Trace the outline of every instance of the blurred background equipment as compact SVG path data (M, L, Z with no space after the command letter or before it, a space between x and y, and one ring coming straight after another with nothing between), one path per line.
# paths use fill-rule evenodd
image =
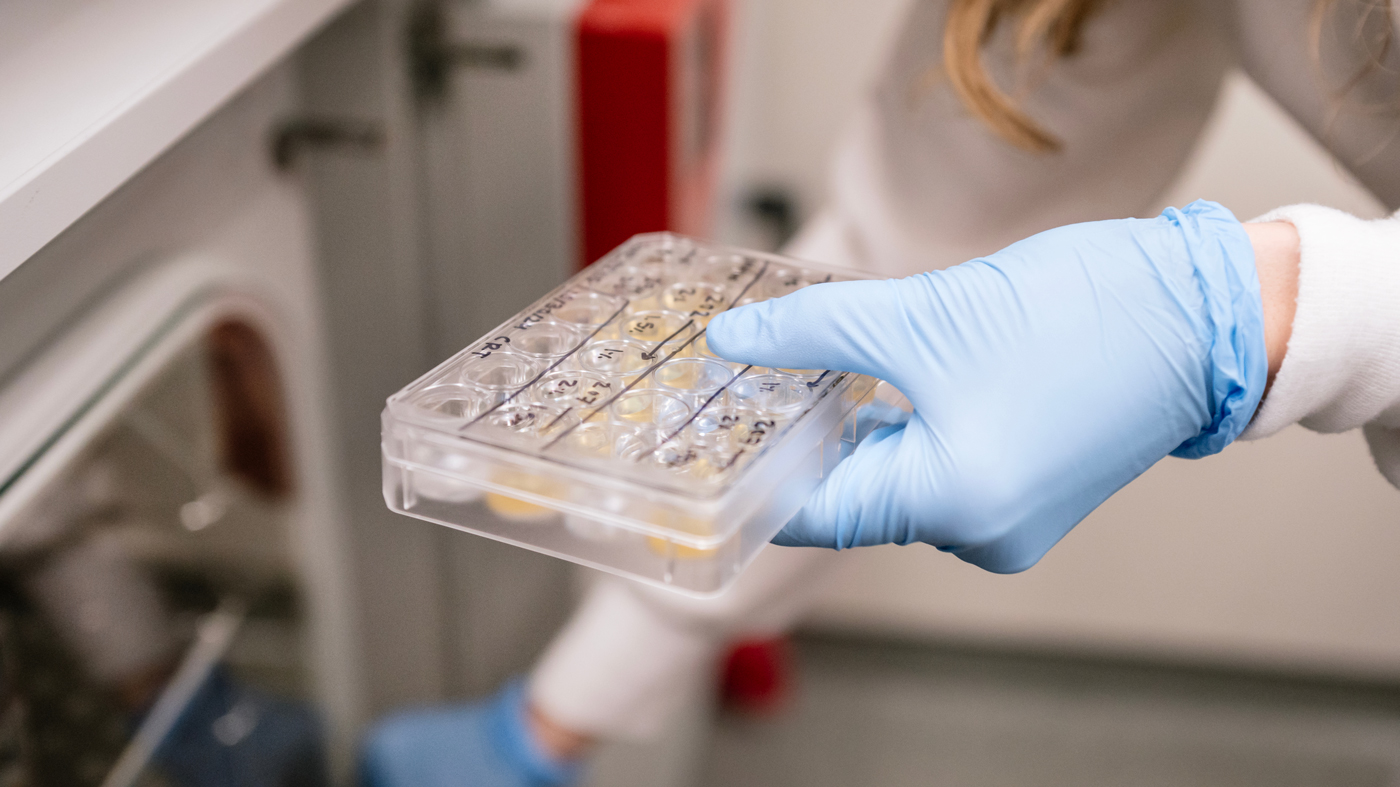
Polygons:
M8 3L0 11L0 106L23 123L8 124L0 161L0 454L0 776L6 785L313 785L343 783L351 772L357 731L368 714L350 563L353 547L336 491L320 305L308 213L298 186L276 168L272 141L301 105L292 51L343 3L184 4Z
M414 13L411 42L421 122L426 246L436 280L444 286L443 323L434 324L432 341L454 352L569 275L639 233L667 230L703 237L714 235L727 96L730 0L493 0L423 4Z
M324 483L324 472L303 462L290 419L305 417L289 404L283 387L305 383L283 366L287 330L231 268L191 261L171 263L137 277L59 337L0 394L3 497L0 502L0 653L11 758L5 764L21 785L329 785L329 735L352 735L351 707L328 684L353 658L346 631L326 630L326 606L345 604L345 585L323 558L339 548L313 532L319 512L313 490Z

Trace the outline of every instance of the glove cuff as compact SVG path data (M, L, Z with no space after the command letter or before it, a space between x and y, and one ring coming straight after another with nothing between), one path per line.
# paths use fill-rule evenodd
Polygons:
M528 699L524 681L517 679L504 689L491 710L490 725L499 750L522 772L528 775L532 784L544 786L575 784L581 773L581 763L557 760L541 748L530 729Z
M1268 369L1261 294L1252 243L1242 226L1229 210L1216 203L1199 200L1180 210L1169 207L1161 216L1176 225L1184 235L1185 249L1194 267L1203 298L1202 313L1208 357L1208 403L1212 421L1198 435L1182 443L1171 455L1184 458L1198 458L1218 453L1236 439L1249 424L1259 404L1266 386Z

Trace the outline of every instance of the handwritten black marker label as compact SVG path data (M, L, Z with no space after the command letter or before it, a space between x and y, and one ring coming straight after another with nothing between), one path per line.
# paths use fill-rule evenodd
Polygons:
M479 348L469 353L479 358L484 359L505 348L511 341L509 337L504 336L500 336L489 340L477 347Z

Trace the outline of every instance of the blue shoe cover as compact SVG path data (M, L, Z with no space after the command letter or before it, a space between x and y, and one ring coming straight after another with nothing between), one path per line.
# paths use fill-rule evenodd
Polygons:
M524 684L517 680L487 701L454 707L414 711L396 715L376 725L368 735L361 756L361 787L562 787L578 780L578 763L560 763L541 749L534 741L528 725L528 709Z

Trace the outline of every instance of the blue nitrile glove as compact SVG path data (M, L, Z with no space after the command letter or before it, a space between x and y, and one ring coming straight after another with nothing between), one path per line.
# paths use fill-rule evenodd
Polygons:
M540 749L529 730L525 686L516 681L485 702L452 707L403 713L378 724L369 734L361 754L360 781L363 787L554 787L575 782L580 774L577 764L557 762Z
M1067 226L1036 235L983 259L901 280L823 284L719 315L708 327L709 347L726 359L763 366L831 369L863 373L887 380L908 396L916 411L908 423L876 431L827 478L774 543L842 548L889 543L926 542L993 572L1026 570L1105 499L1168 454L1193 458L1218 453L1244 430L1261 399L1267 376L1262 307L1251 242L1238 221L1219 204L1199 202L1151 220L1115 220Z
M268 785L272 787L320 787L332 783L326 771L321 726L311 707L300 702L272 697L234 678L225 667L214 669L180 714L180 718L154 752L153 762L166 779L157 781L188 787L242 787L246 785Z

